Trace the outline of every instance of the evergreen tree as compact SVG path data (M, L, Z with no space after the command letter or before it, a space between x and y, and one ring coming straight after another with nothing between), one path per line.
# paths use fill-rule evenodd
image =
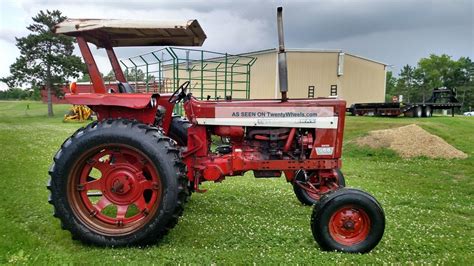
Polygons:
M60 11L51 11L47 10L46 12L40 11L36 16L32 18L34 23L26 28L31 32L27 37L16 38L16 45L20 51L20 55L14 63L10 67L11 76L0 79L11 87L20 86L24 84L29 84L34 87L43 85L47 88L48 102L48 115L53 117L52 96L53 91L59 96L59 89L70 77L76 78L87 69L79 57L72 55L74 48L74 38L55 34L51 30L55 25L67 19L62 15Z
M398 94L403 95L404 99L403 100L404 102L408 102L414 99L416 95L416 83L414 75L414 72L415 68L410 66L411 65L406 65L401 69L397 83L397 88Z

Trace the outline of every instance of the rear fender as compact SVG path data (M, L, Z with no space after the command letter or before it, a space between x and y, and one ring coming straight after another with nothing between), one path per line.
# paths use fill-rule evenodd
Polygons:
M146 124L153 124L155 121L155 117L158 106L158 102L159 94L121 94L117 93L111 94L85 93L80 94L66 94L65 98L70 103L76 105L86 105L96 113L99 121L112 118L113 119L121 118L124 119L137 120Z

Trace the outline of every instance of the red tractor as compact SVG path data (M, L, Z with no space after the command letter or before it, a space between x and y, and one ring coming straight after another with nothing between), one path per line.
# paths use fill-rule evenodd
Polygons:
M70 231L74 239L101 246L146 245L157 241L176 225L192 192L204 192L199 187L203 181L221 182L227 176L238 176L252 170L256 178L280 177L283 173L292 186L299 201L306 205L315 205L311 220L311 227L314 238L322 249L349 252L368 252L376 246L383 236L385 221L384 213L379 203L368 193L358 190L345 188L344 177L340 170L346 102L339 99L288 99L286 57L283 41L282 10L278 8L279 55L278 53L281 100L198 100L188 91L189 81L184 82L173 94L135 93L135 89L127 82L112 47L173 45L178 46L199 46L207 38L196 19L181 23L134 22L119 20L68 20L55 26L55 33L75 36L88 69L95 93L77 93L73 91L65 97L71 104L86 105L97 114L97 120L78 130L62 144L49 171L51 177L48 187L51 193L49 202L54 206L54 216L60 219L63 228ZM87 42L105 49L117 80L116 88L106 88ZM182 100L186 118L173 115L173 107ZM216 147L211 145L213 135L225 138L227 142Z

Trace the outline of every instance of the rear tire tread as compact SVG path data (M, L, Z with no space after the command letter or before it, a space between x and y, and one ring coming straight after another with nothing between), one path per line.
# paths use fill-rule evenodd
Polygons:
M50 192L50 203L54 208L54 212L53 216L59 218L61 222L61 228L70 231L73 240L79 240L87 244L103 246L118 246L141 245L147 245L155 243L166 235L171 229L175 227L184 210L184 206L188 193L187 189L186 166L182 161L182 157L179 149L177 149L174 141L167 137L162 135L161 131L154 127L148 125L142 124L135 120L117 119L108 119L101 122L94 121L85 127L79 128L75 133L65 140L53 158L53 162L49 170L50 180L48 181L47 188ZM74 142L86 133L104 128L111 128L109 127L127 128L155 138L156 142L164 144L165 154L170 157L170 161L176 161L173 165L177 174L178 182L178 196L175 208L166 225L141 239L130 243L117 243L117 245L104 242L99 243L91 241L89 237L84 236L84 232L75 228L71 225L73 217L58 215L58 200L54 191L57 185L55 179L62 175L55 176L57 171L61 171L63 169L57 169L57 164L62 158L63 150L68 148Z

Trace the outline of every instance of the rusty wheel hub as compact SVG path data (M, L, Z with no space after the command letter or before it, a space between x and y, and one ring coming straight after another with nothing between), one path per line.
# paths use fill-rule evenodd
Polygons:
M146 179L143 175L140 170L130 166L124 165L119 167L114 168L113 170L106 174L104 182L105 182L105 187L102 191L103 195L107 197L112 203L120 205L126 204L130 204L136 201L143 193L145 189L142 183L147 183Z
M153 164L144 154L130 147L115 147L111 148L94 149L77 162L83 166L77 166L74 176L76 186L71 191L71 197L73 206L85 221L94 228L101 231L109 231L115 234L120 234L146 223L146 218L150 212L155 210L159 204L161 192L161 186L160 179ZM117 226L125 231L117 230Z

